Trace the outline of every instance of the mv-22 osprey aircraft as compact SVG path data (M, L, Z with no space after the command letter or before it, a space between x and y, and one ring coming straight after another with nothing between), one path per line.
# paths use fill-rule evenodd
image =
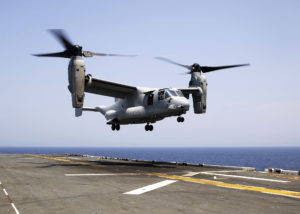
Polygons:
M156 57L156 59L162 60L173 64L182 66L190 71L186 73L191 75L191 79L188 88L148 88L131 86L94 78L90 74L86 75L86 70L84 61L82 57L105 56L136 56L134 55L125 55L113 54L95 53L88 51L83 51L81 46L72 44L65 34L63 30L49 30L58 40L65 47L65 51L61 52L42 54L35 54L35 56L46 57L57 57L70 58L68 69L68 76L69 84L68 88L72 97L72 104L75 109L75 116L81 116L83 111L91 111L98 112L104 115L112 130L120 131L120 125L135 124L139 124L146 123L145 128L146 131L153 131L153 123L168 117L177 116L177 122L184 122L184 118L181 115L185 114L189 109L189 97L191 93L193 100L194 114L202 114L206 112L207 86L206 77L201 73L205 73L217 70L250 65L245 64L222 66L215 67L201 66L196 63L192 65L184 65L162 57ZM115 103L109 106L100 106L93 108L89 108L83 107L84 103L85 92L111 97L115 97Z

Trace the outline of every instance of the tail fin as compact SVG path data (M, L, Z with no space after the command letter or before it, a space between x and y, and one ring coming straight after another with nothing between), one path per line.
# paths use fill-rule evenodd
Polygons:
M75 108L75 117L79 117L83 115L82 114L83 109L81 108Z

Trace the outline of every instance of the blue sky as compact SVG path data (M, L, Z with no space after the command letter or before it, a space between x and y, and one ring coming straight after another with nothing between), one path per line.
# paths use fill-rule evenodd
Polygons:
M2 98L0 128L0 146L198 146L300 146L300 85L300 52L299 1L167 1L2 1L0 17L1 21L1 86L0 94ZM181 68L155 60L153 56L165 56L184 64L197 63L212 66L250 62L252 66L214 72L207 74L208 84L208 107L206 115L195 115L192 110L185 116L185 123L177 123L175 116L154 124L154 133L144 132L144 125L131 125L121 127L121 132L112 132L101 114L90 112L84 113L83 117L75 119L67 86L67 59L53 58L37 58L30 55L34 53L53 52L62 50L61 45L45 30L50 28L64 28L74 43L82 45L87 50L98 52L138 54L137 58L116 58L97 57L85 59L87 72L98 78L114 81L136 86L157 87L187 87L189 80L189 76L178 75L185 71ZM87 94L85 106L107 105L113 102L112 98Z

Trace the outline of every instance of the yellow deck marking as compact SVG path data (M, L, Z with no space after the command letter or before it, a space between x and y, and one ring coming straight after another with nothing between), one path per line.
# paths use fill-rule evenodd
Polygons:
M38 155L28 154L28 156L30 156L40 158L54 160L64 162L72 163L74 164L87 165L95 167L104 167L106 166L100 165L96 165L86 162L74 161L66 159L52 157L48 156Z
M237 184L225 183L220 181L216 181L201 179L186 177L157 173L149 173L149 175L150 175L171 179L173 179L186 181L198 183L211 185L220 187L236 189L243 190L254 191L259 192L284 196L298 198L300 198L300 192L296 192L284 190L279 190L266 188L262 187L248 186Z

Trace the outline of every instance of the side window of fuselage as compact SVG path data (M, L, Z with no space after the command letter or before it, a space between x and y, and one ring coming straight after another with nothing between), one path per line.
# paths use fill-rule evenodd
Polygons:
M167 98L171 97L170 93L167 91L165 93L165 99L167 99Z
M160 90L159 92L158 90L158 100L163 100L164 98L164 93L165 91L164 90Z
M148 95L148 100L147 104L149 105L153 105L153 101L154 93L153 95L152 93Z

